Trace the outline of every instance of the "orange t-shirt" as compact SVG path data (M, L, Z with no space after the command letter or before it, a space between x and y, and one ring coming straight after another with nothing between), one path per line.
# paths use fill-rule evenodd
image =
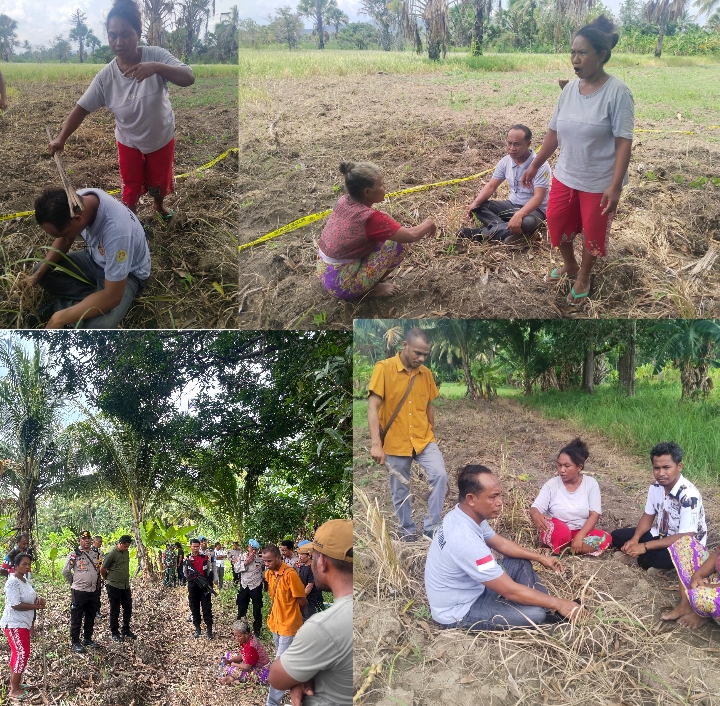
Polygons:
M432 372L422 364L413 375L418 376L409 395L385 437L384 448L386 454L398 456L411 456L414 449L418 455L430 443L436 440L427 415L427 405L439 395ZM375 364L368 390L382 398L379 411L379 420L382 428L385 427L407 389L411 375L405 368L398 354Z
M297 598L305 598L305 588L298 574L295 570L283 563L278 571L277 576L273 570L266 570L265 579L268 583L269 594L272 600L272 609L267 621L270 631L282 636L294 636L303 624L303 619Z

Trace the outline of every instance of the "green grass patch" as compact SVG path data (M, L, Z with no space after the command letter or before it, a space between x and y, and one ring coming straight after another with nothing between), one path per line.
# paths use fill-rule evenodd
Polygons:
M2 71L6 81L46 81L69 80L92 80L98 71L103 68L105 64L35 63L2 63ZM237 84L238 67L234 65L216 64L199 64L195 65L191 64L196 79L220 77L234 77Z
M368 401L365 399L355 399L353 402L353 429L368 429L367 413L368 405Z
M228 76L200 77L192 86L183 88L175 86L170 86L172 104L174 108L197 108L223 105L234 110L237 108L238 94L238 84L237 75Z
M614 386L602 385L592 396L579 391L537 393L528 397L520 396L516 397L522 404L548 417L558 419L570 419L576 424L616 442L625 450L646 456L655 444L662 441L674 441L682 447L685 453L683 473L693 481L716 484L720 479L720 397L716 391L708 401L680 404L680 387L676 384L641 384L637 385L635 398L628 398Z

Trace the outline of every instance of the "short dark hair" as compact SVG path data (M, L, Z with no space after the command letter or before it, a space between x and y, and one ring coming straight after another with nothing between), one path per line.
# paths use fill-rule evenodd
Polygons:
M268 544L263 547L261 554L269 554L275 557L280 557L281 555L280 551L277 545L273 544Z
M416 339L420 339L425 343L429 345L431 341L429 336L425 330L415 327L410 329L406 332L403 340L408 343L412 340Z
M48 224L52 225L58 232L64 231L70 224L72 218L67 195L64 189L53 188L51 187L45 189L41 195L35 200L35 215L36 221L39 225ZM78 194L78 198L82 201L82 197Z
M123 534L125 535L120 536L118 540L118 543L128 544L132 543L133 540L131 536L127 534Z
M650 452L651 463L655 457L666 455L670 455L674 463L678 464L678 463L682 462L683 456L683 450L676 442L660 442Z
M603 13L592 22L582 27L576 32L575 37L582 36L592 45L595 51L599 54L603 51L607 52L603 65L611 58L612 50L616 45L619 40L619 34L613 31L615 27L612 21L607 18Z
M102 540L103 538L103 537L99 535L95 535L93 538L94 541L99 540L97 539Z
M32 558L30 554L23 552L19 552L21 553L16 554L12 562L14 567L17 567L23 559L27 558L32 563Z
M281 546L285 547L291 550L292 552L294 549L294 542L291 540L284 540L281 542Z
M326 555L323 555L328 562L340 573L347 574L353 574L353 563L349 561L342 560L333 558ZM345 555L352 557L352 547ZM318 551L317 554L321 554Z
M589 456L589 450L587 444L578 437L575 437L569 444L562 448L558 454L558 459L561 454L565 454L569 456L575 465L580 466L584 466L585 462Z
M532 140L532 132L529 127L522 124L514 124L508 129L508 133L513 130L522 130L524 134L526 142Z
M114 17L118 17L129 23L137 33L139 39L142 33L142 23L140 7L132 0L115 0L106 20L106 31L110 21Z
M459 472L458 479L459 501L463 502L467 494L471 493L477 495L485 489L479 479L479 475L484 474L491 474L494 472L484 465L474 464L468 464Z
M364 162L356 163L348 161L340 163L339 168L340 173L343 174L346 188L349 195L357 200L361 199L365 189L373 189L378 181L382 176L382 172L378 166L370 162Z
M196 538L192 538L189 543L190 545L195 544L200 544L200 540Z

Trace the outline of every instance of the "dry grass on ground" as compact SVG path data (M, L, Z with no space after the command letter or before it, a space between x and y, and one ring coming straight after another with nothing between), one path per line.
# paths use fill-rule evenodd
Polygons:
M542 570L539 576L553 594L569 599L580 597L591 615L580 623L544 627L534 631L486 632L472 635L458 630L439 631L430 616L422 580L428 540L408 544L395 541L397 524L390 500L386 472L371 465L364 431L355 440L355 510L359 555L356 566L355 639L355 689L366 688L359 704L420 706L439 705L467 706L480 702L489 706L536 704L554 706L664 706L672 704L720 705L720 679L715 668L720 645L719 629L711 624L694 633L660 621L660 612L678 600L676 580L652 576L619 561L619 554L606 553L598 558L563 557L561 575ZM539 487L553 472L554 453L578 431L566 422L548 421L510 401L480 402L444 401L436 414L437 433L451 479L445 512L455 504L457 470L468 462L484 463L497 472L503 481L505 506L494 529L526 546L536 546L537 536L527 511ZM582 434L592 449L588 470L601 484L604 510L601 526L607 530L630 524L639 516L647 487L648 470L642 459L631 457L598 435ZM703 488L711 532L709 546L717 545L718 488ZM422 496L427 488L420 468L413 472L413 516L418 523L426 511Z

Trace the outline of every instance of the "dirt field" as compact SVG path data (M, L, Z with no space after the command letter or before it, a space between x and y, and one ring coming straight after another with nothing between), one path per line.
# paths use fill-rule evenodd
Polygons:
M681 121L636 119L636 128L663 130L694 129L697 134L637 133L633 149L630 183L623 196L611 236L611 255L596 267L592 300L580 308L567 306L568 282L546 284L542 277L559 263L557 252L552 255L544 229L532 248L507 248L469 243L454 236L463 223L463 210L483 183L479 181L408 195L381 206L397 220L411 226L432 215L439 227L436 238L417 244L393 279L403 290L391 299L342 302L329 297L315 276L316 250L324 219L240 254L241 289L247 292L240 318L240 327L349 327L353 318L391 318L433 316L490 318L575 316L632 317L694 316L711 317L720 315L720 271L713 257L720 249L720 206L710 182L702 190L688 186L698 176L720 176L720 147L713 132ZM344 159L376 161L384 170L387 191L475 174L493 167L504 154L505 128L517 121L527 123L541 140L558 96L557 75L549 72L519 79L512 74L457 79L438 74L414 76L378 75L252 82L258 98L241 105L240 172L241 242L247 242L305 215L332 208L340 192L339 162ZM542 99L534 100L538 83L542 82ZM682 173L683 185L671 178ZM658 179L649 181L648 170Z
M70 588L52 586L48 597L49 608L45 617L45 644L47 652L47 699L42 696L43 677L41 635L32 638L30 659L23 683L29 684L30 703L72 706L218 706L231 702L240 706L257 706L265 703L267 687L248 685L221 688L216 682L219 660L224 652L234 647L231 626L236 616L235 591L231 589L223 594L224 609L220 607L219 598L213 598L214 640L208 641L204 635L198 639L192 639L193 627L188 621L187 588L163 588L157 585L146 586L133 581L133 610L132 629L138 640L113 643L110 638L107 595L103 594L101 618L96 621L94 638L102 647L79 655L71 651L69 635ZM8 686L9 646L4 638L0 643L1 681L4 695ZM275 655L271 637L265 629L261 638L271 659Z
M236 326L235 296L237 291L237 154L233 153L204 173L176 181L176 192L165 201L177 214L167 227L153 216L151 198L144 196L139 211L147 234L152 261L150 282L123 322L124 328L223 328ZM75 102L90 82L62 80L51 83L36 81L14 84L10 111L0 118L0 147L4 159L0 189L0 214L31 211L36 197L43 187L60 183L54 161L44 158L47 153L46 124L55 135ZM192 91L169 87L177 124L175 175L192 171L237 144L237 80L233 76L198 79ZM80 129L68 140L62 157L75 188L96 187L108 191L120 187L112 114L104 109L87 117ZM14 286L23 270L30 271L34 263L17 263L24 258L43 255L38 248L52 243L31 218L0 222L4 304L0 318L0 325L7 328L26 327L28 317L41 300L41 291L22 296Z
M539 575L553 593L569 599L580 595L591 612L602 611L602 618L577 629L562 625L522 634L514 631L469 636L458 630L437 630L430 617L422 581L428 540L405 544L391 540L406 580L389 581L387 553L383 561L383 574L378 577L377 552L384 553L378 530L369 529L363 493L372 507L376 501L392 538L398 534L385 471L371 465L367 430L355 431L355 515L364 548L356 565L355 642L355 690L365 682L371 665L383 662L383 671L371 681L361 704L420 706L483 704L487 706L537 704L556 706L656 706L682 703L720 705L720 677L716 667L720 644L720 630L713 623L693 632L660 620L660 611L678 601L676 581L653 576L619 562L620 553L607 552L600 557L564 558L562 576L542 570ZM556 452L580 431L566 422L546 420L511 400L492 401L441 400L435 414L437 436L451 478L445 512L456 504L458 470L468 462L483 463L498 473L503 480L505 505L495 529L526 546L535 546L536 533L530 522L528 508L542 484L555 473ZM647 459L629 456L598 435L582 433L592 452L586 467L602 487L604 513L599 526L607 530L635 524L641 513L651 476ZM710 527L709 547L717 546L720 535L720 490L701 487ZM426 508L416 495L427 487L413 470L413 516L420 524Z

